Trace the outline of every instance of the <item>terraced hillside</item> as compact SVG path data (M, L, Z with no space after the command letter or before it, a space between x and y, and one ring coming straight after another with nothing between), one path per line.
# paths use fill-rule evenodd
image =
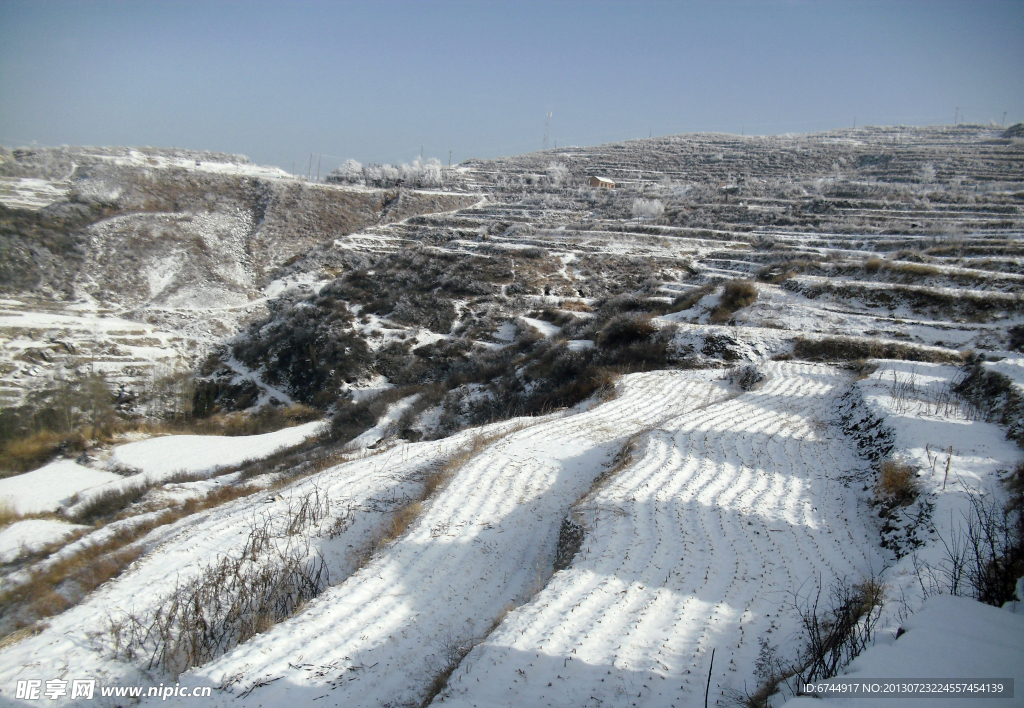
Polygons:
M59 517L91 522L45 552L24 550L0 568L11 609L0 608L0 631L18 630L0 652L0 690L44 662L109 683L208 687L215 705L464 706L697 706L791 699L797 677L829 678L813 671L810 633L853 611L854 640L897 655L923 635L910 618L938 594L961 594L998 606L1016 593L1012 544L978 562L1004 574L978 584L952 566L949 553L981 510L1010 508L1006 530L1019 521L1019 451L1024 322L1024 140L986 126L878 128L784 137L682 136L465 163L443 173L443 191L389 190L390 207L353 228L312 224L308 240L290 250L267 235L258 297L238 301L248 318L219 319L218 305L188 309L170 289L148 304L87 311L119 348L90 350L51 333L81 302L11 295L0 323L27 322L4 346L21 351L76 347L96 358L163 356L189 328L203 328L206 357L190 376L207 412L296 400L324 415L324 430L283 450L269 441L231 444L231 467L181 454L182 475L170 474L176 456L136 465L150 485L106 515L82 516L99 487L56 502ZM65 611L31 605L20 593L89 544L128 530L115 573L89 593L64 579ZM116 444L78 466L109 475L129 454ZM1024 678L1024 664L989 647L992 666ZM266 179L278 195L329 189ZM277 224L309 218L304 207L280 208ZM334 188L351 199L376 193L360 184ZM189 311L186 325L148 314ZM53 167L42 178L54 189L66 173ZM613 189L589 187L591 175L612 178ZM58 366L39 352L36 377ZM185 233L210 227L197 212ZM402 199L408 209L434 213L391 214ZM261 459L236 462L245 446Z
M55 375L85 366L109 373L112 381L136 389L165 369L191 368L211 347L237 332L239 325L265 312L267 301L286 289L306 286L305 280L274 282L273 270L319 243L381 221L471 204L474 198L442 193L407 194L395 202L393 192L311 183L277 169L251 165L246 158L197 151L111 148L55 148L0 151L0 274L2 355L0 359L0 395L11 405ZM136 325L111 325L112 320L131 320Z

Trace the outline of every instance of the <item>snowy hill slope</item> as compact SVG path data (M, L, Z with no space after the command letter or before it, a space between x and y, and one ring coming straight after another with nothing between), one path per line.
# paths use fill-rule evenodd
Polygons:
M975 593L949 566L947 545L980 502L1001 510L1021 452L1006 433L1019 430L1024 261L1024 143L979 125L912 129L875 128L786 137L682 136L468 163L450 171L452 193L312 185L226 157L99 149L71 165L71 151L11 156L0 169L15 185L0 195L0 228L37 238L34 252L13 251L13 276L49 283L50 295L18 294L2 301L0 377L12 402L68 366L107 373L127 411L155 362L216 352L182 380L205 411L296 401L332 418L328 434L303 446L262 461L211 479L177 481L88 519L96 528L36 524L42 540L7 568L2 593L35 578L57 607L0 646L0 701L46 666L113 684L206 686L217 705L698 706L710 671L710 704L727 706L759 684L763 643L780 662L795 662L804 650L800 603L837 582L873 581L877 625L869 643L882 649L932 594ZM224 463L215 446L167 437L126 446L162 477L182 461L199 471ZM105 581L79 590L73 575L45 586L41 573L123 533L125 546L87 556L96 569L122 559ZM594 172L619 179L616 189L591 189L586 178ZM16 626L0 606L0 631Z
M410 190L384 214L385 191L312 183L276 168L258 167L242 157L179 149L63 148L0 150L0 292L11 298L4 303L8 317L17 316L25 323L0 324L0 373L12 403L44 381L57 364L75 368L90 354L105 353L117 342L76 323L47 325L49 339L37 336L26 368L23 348L7 346L7 340L18 340L28 327L41 325L51 313L98 321L95 330L109 329L102 320L119 317L139 323L131 329L150 336L152 329L173 333L169 351L160 353L173 366L191 367L216 342L235 333L241 323L267 311L264 288L270 287L277 269L317 245L373 224L472 204L477 197L436 192L420 194ZM137 386L152 372L154 356L143 357L117 368L121 382ZM57 337L73 348L70 352L51 347Z

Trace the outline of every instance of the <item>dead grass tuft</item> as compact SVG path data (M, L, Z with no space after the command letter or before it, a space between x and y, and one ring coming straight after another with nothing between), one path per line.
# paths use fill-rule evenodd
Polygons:
M710 319L712 323L721 324L728 321L735 312L754 303L758 296L758 290L754 283L748 280L732 280L725 283L719 304L711 314Z
M0 527L4 527L22 519L22 515L16 512L12 505L6 500L0 500Z
M875 490L876 501L890 505L907 506L915 499L919 492L916 469L903 463L891 460L885 460L880 467L878 480Z

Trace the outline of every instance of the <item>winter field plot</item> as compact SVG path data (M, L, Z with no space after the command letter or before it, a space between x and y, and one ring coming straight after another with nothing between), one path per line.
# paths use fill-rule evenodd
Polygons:
M778 365L768 369L763 387L664 422L642 437L632 464L575 509L588 532L572 568L559 572L531 604L510 615L497 631L472 651L452 678L443 706L508 705L594 706L609 705L683 706L702 702L712 648L717 649L711 682L716 697L753 673L760 636L787 637L794 629L792 619L777 611L784 598L820 576L828 583L837 576L868 578L884 564L871 539L873 531L859 520L861 501L845 482L863 467L843 433L828 423L830 410L848 382L848 375L825 366Z

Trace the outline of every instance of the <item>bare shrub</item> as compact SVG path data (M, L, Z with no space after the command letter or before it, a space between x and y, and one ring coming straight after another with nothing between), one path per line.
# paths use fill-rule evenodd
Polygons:
M583 526L575 521L570 515L564 518L560 528L553 567L555 571L567 569L571 566L573 559L580 549L585 536L585 530Z
M770 704L769 699L785 684L795 694L799 694L801 685L834 677L872 643L885 599L886 587L873 576L855 584L843 577L832 583L825 598L820 581L806 596L797 591L793 593L791 605L800 618L800 646L793 661L779 657L778 649L765 638L760 639L760 653L755 665L758 687L753 693L733 691L728 696L735 704L756 708L764 708Z
M1008 349L1019 352L1024 352L1024 325L1015 325L1009 328L1008 333L1009 337L1008 344Z
M465 657L472 649L476 642L473 638L460 639L450 630L441 637L436 653L430 657L429 668L432 678L425 695L420 704L421 708L425 708L444 690L451 675Z
M962 364L964 358L958 353L950 353L903 343L887 342L875 339L851 337L825 337L818 339L798 337L794 345L794 356L800 359L815 361L844 361L877 358L928 362L933 363Z
M87 498L74 513L73 518L77 523L93 523L103 518L112 516L126 508L138 500L152 487L146 480L134 483L110 488L94 494Z
M157 604L155 612L142 616L131 613L108 622L108 632L112 640L114 657L142 663L149 670L158 669L175 676L188 669L208 662L293 614L309 600L318 596L329 583L329 570L319 550L311 549L305 530L329 515L329 500L315 485L305 496L289 500L287 512L279 519L267 513L252 522L247 540L237 556L227 556L209 565L196 577L181 583Z
M1011 500L1007 506L1001 508L990 494L986 496L969 489L970 510L962 513L962 523L946 538L941 538L947 557L938 568L918 569L928 571L932 587L925 590L944 590L953 595L967 595L987 604L998 606L1015 598L1016 581L1024 572L1024 522L1019 493L1013 485L1019 482L1022 464L1017 469L1011 479ZM936 576L942 580L936 589Z
M649 316L618 315L612 318L597 335L597 344L602 347L609 348L621 347L639 342L648 338L656 332L657 328L651 324Z
M728 379L731 384L735 384L743 391L750 391L765 379L764 375L755 365L748 365L731 371Z

